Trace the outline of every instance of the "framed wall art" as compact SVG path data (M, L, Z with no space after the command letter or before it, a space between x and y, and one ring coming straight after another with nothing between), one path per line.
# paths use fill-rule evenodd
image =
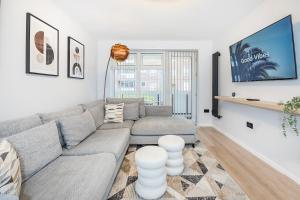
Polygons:
M27 12L26 19L26 73L32 74L36 74L54 76L59 76L59 31L54 27L33 15Z
M68 37L68 77L71 78L84 79L84 62L85 50L85 46L81 43L71 37Z

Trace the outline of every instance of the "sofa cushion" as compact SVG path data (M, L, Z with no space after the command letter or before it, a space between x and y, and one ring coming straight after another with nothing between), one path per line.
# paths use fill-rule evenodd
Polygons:
M0 138L1 138L13 135L32 128L42 125L42 122L39 116L37 115L33 115L31 116L14 120L5 121L0 123Z
M112 129L110 130L99 130L87 138L74 148L69 150L68 149L64 149L63 151L63 155L86 155L106 152L107 153L113 153L115 156L117 160L121 157L122 153L127 150L126 148L129 142L130 135L129 130L130 129Z
M65 143L62 135L60 130L60 126L57 120L61 118L75 115L79 115L79 114L83 113L83 107L79 105L77 106L71 107L63 110L61 111L49 113L43 113L39 114L40 117L43 123L47 123L51 121L55 120L57 123L59 134L59 138L61 145L61 146L65 146Z
M115 158L112 154L104 153L103 154L99 154L83 156L61 156L32 177L22 185L21 200L96 200L105 199L104 195L113 176L116 166L116 162Z
M173 114L173 110L172 106L165 106L167 105L161 106L161 105L159 106L145 106L146 114L146 116L156 116L167 117L171 117Z
M135 121L139 119L139 103L137 102L135 103L128 103L124 105L124 120L133 120Z
M96 128L94 120L90 112L89 111L85 111L85 112L79 115L72 116L59 119L59 122L61 130L66 146L67 149L70 149L74 147L96 130Z
M18 156L17 153L13 147L6 139L0 141L0 194L7 194L12 195L19 196L21 189L22 177L21 179L20 161Z
M123 123L123 117L124 103L121 103L117 104L106 104L105 107L105 114L104 123Z
M17 152L19 156L21 165L21 172L23 181L26 180L45 166L50 162L62 154L62 149L59 140L57 127L55 122L52 122L27 130L18 134L13 135L6 138L13 146Z
M102 125L97 129L100 130L115 129L126 128L131 129L134 123L134 121L130 120L126 120L122 123L106 123Z
M103 124L104 122L105 108L105 104L104 100L99 100L95 101L85 104L82 105L85 111L88 110L89 110L93 117L95 121L96 126L97 128Z
M107 98L106 101L108 103L116 104L117 103L125 103L125 104L138 102L139 104L139 117L141 117L141 118L146 116L145 111L144 98Z
M182 117L145 117L135 122L135 123L132 128L131 133L133 135L144 135L148 136L155 135L192 135L196 133L196 127L192 121Z

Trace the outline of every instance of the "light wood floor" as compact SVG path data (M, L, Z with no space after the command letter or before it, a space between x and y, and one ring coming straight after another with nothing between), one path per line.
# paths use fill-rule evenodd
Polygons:
M200 128L198 132L201 142L203 142L208 149L217 159L221 163L225 169L235 180L247 194L251 200L300 200L300 186L295 182L286 176L280 173L258 158L213 128Z

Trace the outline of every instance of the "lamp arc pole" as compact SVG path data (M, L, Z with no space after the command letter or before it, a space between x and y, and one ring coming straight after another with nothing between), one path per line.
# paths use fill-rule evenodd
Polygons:
M104 84L104 90L103 99L106 103L106 84L107 80L108 70L111 58L111 56L110 54L108 61L107 62L105 75Z
M105 74L104 84L103 99L105 102L106 100L106 88L109 65L111 60L111 58L117 61L121 61L119 62L125 61L128 57L129 53L129 49L126 45L120 44L116 44L111 47L109 58L107 62Z

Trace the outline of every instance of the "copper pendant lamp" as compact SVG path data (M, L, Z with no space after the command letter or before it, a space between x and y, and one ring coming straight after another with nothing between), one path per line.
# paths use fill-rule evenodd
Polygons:
M106 102L106 85L108 69L111 58L116 61L118 62L122 62L126 60L128 58L129 54L129 49L126 45L120 44L116 44L111 47L110 56L107 63L105 76L104 89L104 94L103 98Z

